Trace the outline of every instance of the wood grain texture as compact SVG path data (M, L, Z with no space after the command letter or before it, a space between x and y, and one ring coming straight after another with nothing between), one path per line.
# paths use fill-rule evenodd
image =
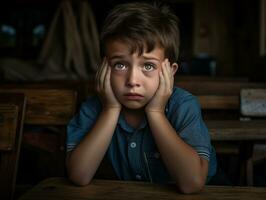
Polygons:
M253 120L247 121L227 120L210 120L206 121L207 126L210 132L211 138L212 140L223 141L266 141L266 120Z
M260 83L241 81L191 81L179 81L177 76L176 80L175 85L182 88L187 90L193 94L197 96L198 95L231 95L235 96L235 95L239 96L240 94L240 90L244 88L258 88L265 89L266 87L266 83Z
M9 151L13 149L15 144L16 133L18 116L18 106L14 105L6 104L0 104L0 150Z
M21 141L22 137L23 125L25 112L26 100L25 96L23 94L5 93L0 93L0 103L1 107L0 111L0 115L3 115L3 118L1 120L1 127L5 127L0 131L8 131L5 133L0 132L8 137L8 144L7 149L0 150L0 199L7 200L12 199L14 191L16 180L17 169L20 152ZM12 134L9 137L8 134Z
M204 109L218 109L222 110L239 109L239 96L237 95L230 95L232 96L226 95L199 95L196 97L198 97L200 104L201 108Z
M173 185L164 185L139 182L116 181L106 180L93 180L90 185L82 187L75 186L64 178L49 178L36 186L30 191L20 198L20 200L56 200L60 199L69 200L107 200L105 199L114 200L140 200L144 199L149 200L211 200L225 200L229 199L240 200L266 200L266 188L246 187L217 186L206 186L200 193L188 195L179 193Z
M38 124L43 125L41 124L63 125L67 124L72 117L76 109L76 101L77 95L76 91L68 89L43 89L45 88L37 89L20 88L14 89L0 89L0 92L10 92L17 93L19 92L24 94L27 98L27 106L25 120L25 124Z

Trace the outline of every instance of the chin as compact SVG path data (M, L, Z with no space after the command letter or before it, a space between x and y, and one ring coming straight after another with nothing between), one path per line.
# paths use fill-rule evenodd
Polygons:
M122 103L123 106L129 109L139 109L144 108L145 105L141 104L143 103L135 102L129 102L125 103Z

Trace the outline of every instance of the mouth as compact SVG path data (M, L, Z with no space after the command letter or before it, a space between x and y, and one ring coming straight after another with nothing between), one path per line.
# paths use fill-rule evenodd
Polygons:
M126 93L124 96L129 100L140 100L144 98L144 96L137 93Z

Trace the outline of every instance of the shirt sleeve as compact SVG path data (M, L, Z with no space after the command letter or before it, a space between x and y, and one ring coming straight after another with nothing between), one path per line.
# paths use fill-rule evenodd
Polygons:
M187 95L183 96L177 101L177 98L173 98L172 101L175 100L170 106L169 111L169 119L172 125L180 136L184 141L195 149L200 156L209 161L210 159L212 148L209 133L207 128L202 118L200 106L198 101L196 97L192 95Z
M67 135L66 146L67 152L72 151L75 147L91 129L97 119L101 109L101 104L99 99L95 96L96 97L92 97L83 103L82 104L78 113L72 118L67 126Z

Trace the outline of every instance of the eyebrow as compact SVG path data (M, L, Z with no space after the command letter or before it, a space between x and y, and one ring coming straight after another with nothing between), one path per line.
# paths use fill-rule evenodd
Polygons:
M119 55L114 55L108 58L111 60L116 59L123 59L127 57L128 56L121 55L117 54ZM160 62L160 59L156 58L157 57L147 56L142 56L144 59L149 60L154 60Z
M111 60L114 59L118 59L125 58L125 56L121 55L114 55L108 58Z
M143 56L143 57L144 59L151 60L155 60L159 62L161 60L155 57L145 56Z

